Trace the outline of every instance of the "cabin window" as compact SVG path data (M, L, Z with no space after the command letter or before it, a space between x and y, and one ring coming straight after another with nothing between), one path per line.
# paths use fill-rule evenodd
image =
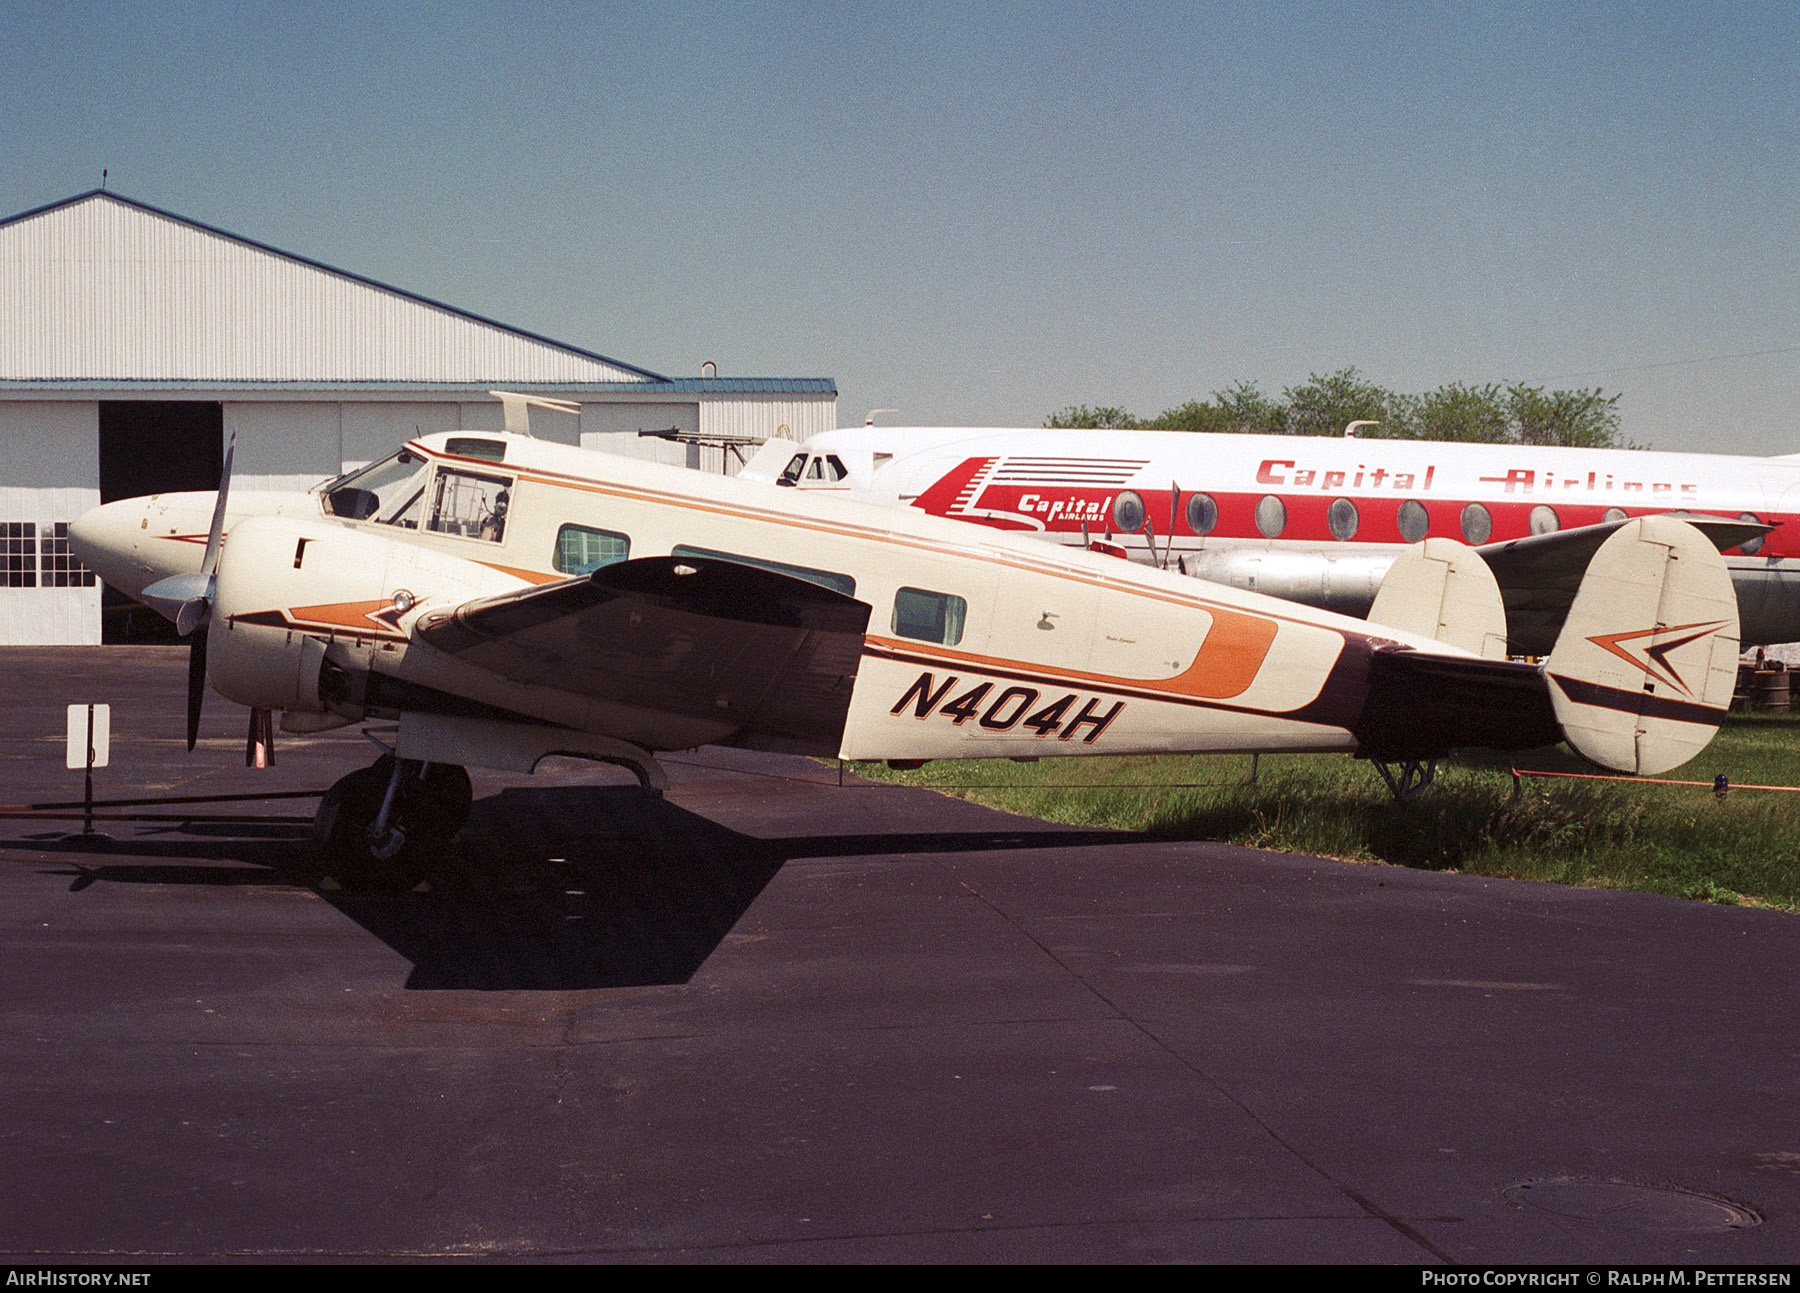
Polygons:
M1347 541L1355 537L1359 524L1359 513L1353 501L1346 498L1339 498L1332 501L1328 507L1327 516L1328 527L1333 537L1340 541Z
M565 523L558 531L553 566L557 571L570 575L584 575L602 567L625 561L629 556L630 540L625 534Z
M510 499L511 478L440 468L432 492L432 501L427 527L430 531L497 542L503 541Z
M1278 538L1285 530L1287 519L1285 504L1277 496L1267 495L1259 499L1255 508L1255 522L1260 533L1265 537L1271 539Z
M794 456L778 478L778 483L790 485L796 484L800 479L807 460L807 455L803 453Z
M1197 493L1189 498L1186 507L1186 519L1190 531L1197 536L1206 536L1215 528L1218 522L1218 510L1216 502L1209 494Z
M506 448L504 441L482 438L451 438L446 443L447 452L454 455L499 463L504 460Z
M1124 491L1116 496L1112 509L1112 521L1115 528L1122 533L1134 533L1143 529L1146 518L1146 508L1140 495L1132 491Z
M1627 513L1620 507L1610 507L1604 512L1602 520L1608 523L1619 522L1627 519Z
M1478 503L1469 503L1462 511L1460 521L1465 542L1471 545L1478 546L1487 543L1492 533L1492 519L1487 507Z
M1533 507L1529 516L1529 527L1531 534L1537 535L1555 532L1560 529L1560 520L1556 511L1550 506L1541 504Z
M853 596L855 591L855 579L849 575L730 553L685 545L676 545L671 552L672 557L691 557L723 561L772 572L813 583L848 596Z
M965 599L959 596L912 588L900 588L896 594L891 627L896 636L950 646L958 645L963 635L967 606Z
M1400 504L1397 514L1397 525L1403 540L1409 543L1417 543L1425 538L1429 528L1429 515L1424 505L1417 500L1407 499Z
M1760 534L1739 544L1739 549L1744 555L1755 556L1764 545L1767 534ZM1753 514L1746 512L1740 514L1738 520L1749 523L1760 523L1760 518Z

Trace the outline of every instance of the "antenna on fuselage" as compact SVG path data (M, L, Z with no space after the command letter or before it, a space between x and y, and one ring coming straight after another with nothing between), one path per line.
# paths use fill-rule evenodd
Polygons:
M1355 420L1348 423L1344 430L1344 438L1357 438L1357 429L1365 426L1378 426L1383 424L1378 420Z
M884 414L898 413L900 410L892 408L877 408L869 410L865 419L865 426L874 426L877 415Z
M506 433L520 435L530 439L529 409L534 406L557 412L579 416L582 407L579 403L516 392L492 390L488 393L500 401L503 407L503 429Z

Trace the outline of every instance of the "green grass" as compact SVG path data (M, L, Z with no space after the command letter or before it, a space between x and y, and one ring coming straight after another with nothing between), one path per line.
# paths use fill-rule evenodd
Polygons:
M1436 784L1410 803L1395 803L1371 765L1343 755L1268 755L1261 758L1256 782L1249 785L1250 756L1226 755L1049 759L1030 765L1001 760L939 761L905 773L872 763L853 766L862 776L929 787L1004 810L1065 823L1133 830L1164 838L1199 839L1421 868L1654 892L1698 900L1800 909L1800 794L1736 790L1720 801L1706 788L1623 781L1526 779L1516 801L1508 766L1557 771L1596 772L1560 746L1515 757L1468 755L1441 764ZM1734 784L1800 785L1800 715L1734 715L1706 752L1668 777L1707 781L1723 771Z

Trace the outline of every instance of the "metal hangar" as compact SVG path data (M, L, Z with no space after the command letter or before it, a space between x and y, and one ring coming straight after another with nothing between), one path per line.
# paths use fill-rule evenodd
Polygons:
M498 387L578 403L579 415L531 409L533 435L716 471L736 469L730 446L776 437L801 439L836 425L836 384L827 378L671 378L504 324L104 191L94 191L0 220L0 644L95 644L103 640L102 589L67 554L66 525L98 502L156 492L215 487L227 434L237 434L233 488L301 488L383 455L419 431L500 428L503 409L487 392ZM106 640L128 636L114 613L106 617Z

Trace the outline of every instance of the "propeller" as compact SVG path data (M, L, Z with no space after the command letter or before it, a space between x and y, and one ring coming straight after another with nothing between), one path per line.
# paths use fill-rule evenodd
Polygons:
M187 747L190 752L196 747L206 677L207 628L216 590L217 569L221 551L235 444L235 431L227 444L207 543L200 571L169 576L146 587L140 595L147 604L172 617L181 636L192 637L188 676L187 713Z

